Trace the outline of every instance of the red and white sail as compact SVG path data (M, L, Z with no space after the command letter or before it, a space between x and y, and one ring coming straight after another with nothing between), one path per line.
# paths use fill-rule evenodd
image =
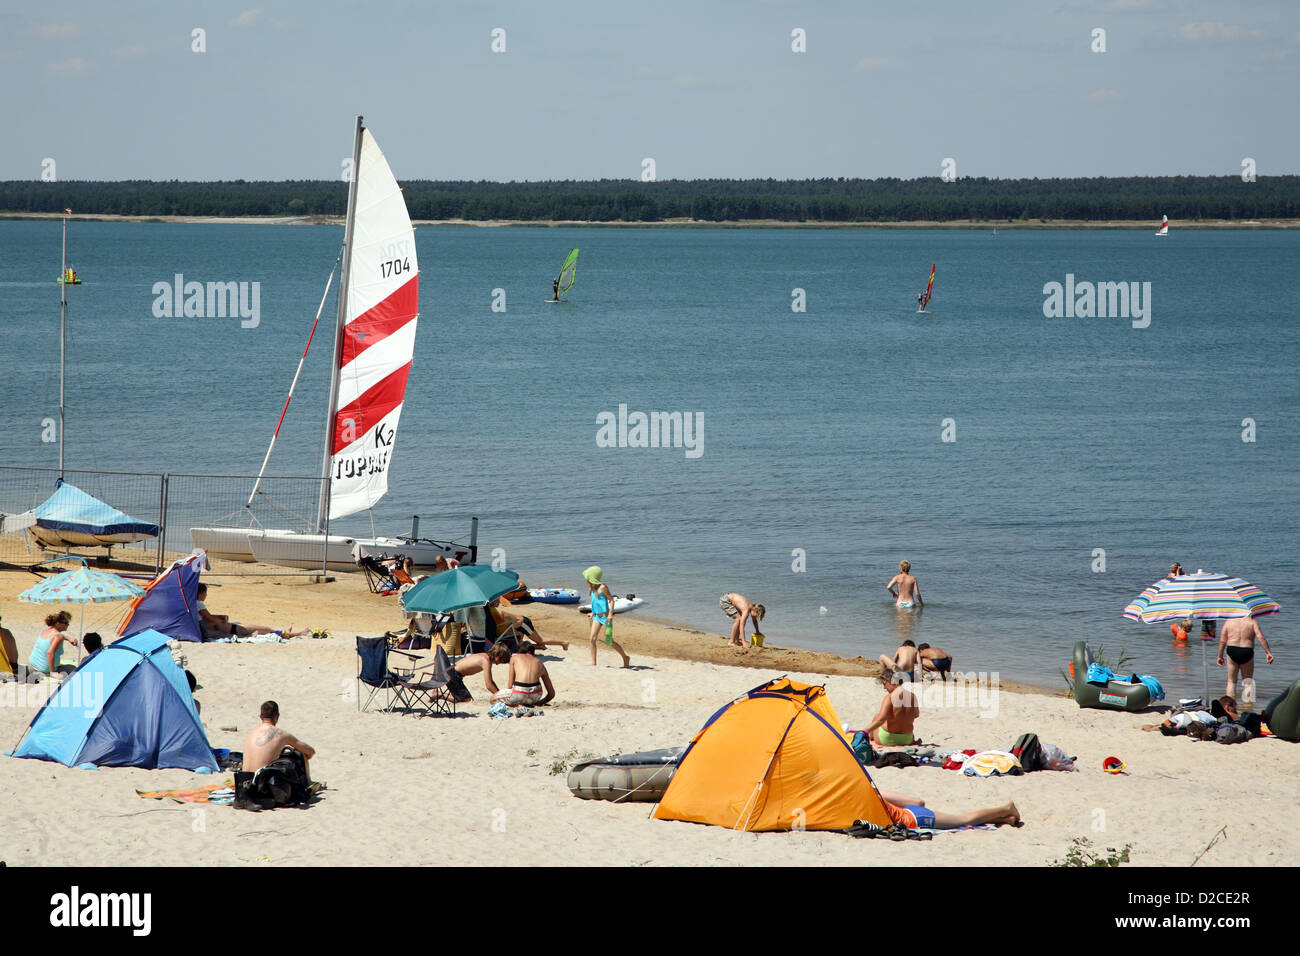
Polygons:
M337 397L332 411L329 514L331 521L370 508L387 492L389 471L412 360L418 315L418 268L414 230L399 186L368 128L364 130L357 170L355 214L352 224L345 311L342 324Z
M1155 235L1160 236L1167 236L1169 225L1167 215L1162 216L1162 222Z

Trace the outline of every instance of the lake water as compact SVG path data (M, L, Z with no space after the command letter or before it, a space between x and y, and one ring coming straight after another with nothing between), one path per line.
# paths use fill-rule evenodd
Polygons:
M648 613L725 634L717 596L735 589L767 605L770 641L875 657L906 637L949 650L957 667L1055 686L1076 639L1131 653L1134 669L1160 677L1172 697L1201 689L1200 647L1174 648L1167 628L1124 621L1121 608L1177 559L1187 568L1225 571L1258 584L1285 608L1262 623L1279 661L1257 669L1261 697L1300 676L1300 653L1290 615L1296 613L1300 386L1296 278L1300 273L1300 234L1277 231L1180 231L1158 240L1148 231L953 231L446 227L418 230L423 313L387 497L375 510L380 531L404 531L418 512L424 533L465 534L470 514L480 516L484 561L496 547L531 586L581 586L581 568L600 563L614 592L645 596ZM70 290L68 468L234 474L257 472L342 235L341 227L75 223L68 256L86 283ZM0 447L6 464L56 466L57 446L40 443L40 421L58 406L58 222L0 222ZM260 282L260 324L247 329L235 318L155 318L153 285L179 274L191 281ZM310 474L318 469L329 329L318 337L271 466L274 474ZM1123 318L1045 318L1043 286L1074 281L1151 283L1149 328ZM600 447L597 420L625 405L629 412L682 412L703 423L700 449ZM903 557L911 561L927 603L923 613L899 615L883 588ZM571 246L583 249L569 303L548 305L551 280ZM934 262L938 269L930 315L917 315L914 300ZM807 311L792 312L793 289L804 289ZM493 312L494 289L504 289L506 311ZM1223 684L1211 658L1212 691Z

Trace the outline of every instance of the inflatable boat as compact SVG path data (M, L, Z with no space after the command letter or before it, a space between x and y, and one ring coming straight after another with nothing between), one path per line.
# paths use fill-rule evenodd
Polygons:
M574 795L582 799L607 800L617 802L659 802L675 772L677 763L683 752L683 748L670 748L660 750L613 756L576 765L568 774L568 786Z
M1074 698L1081 708L1115 709L1127 711L1141 711L1150 705L1150 691L1146 685L1140 682L1134 683L1112 680L1104 686L1087 682L1086 678L1089 666L1094 662L1090 649L1085 641L1079 641L1074 647L1071 669Z

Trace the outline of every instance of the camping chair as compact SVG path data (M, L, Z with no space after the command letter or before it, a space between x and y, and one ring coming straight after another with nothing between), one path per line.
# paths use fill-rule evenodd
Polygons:
M414 629L408 628L404 630L390 632L390 646L403 650L430 650L435 639L452 619L452 614L440 614L428 615L412 615L412 620L416 625Z
M358 566L362 568L366 575L367 582L371 593L382 594L396 593L401 584L393 574L393 570L381 563L379 559L369 555L364 555L358 561Z
M358 635L356 639L358 656L357 691L358 708L362 712L367 711L378 695L387 691L388 705L381 709L385 712L391 712L399 704L409 704L408 693L405 685L408 675L396 673L389 668L388 657L390 653L399 655L411 661L417 660L419 656L389 649L387 636L369 638ZM361 697L361 688L363 684L370 688L370 692L363 705Z
M496 623L487 605L471 608L456 613L455 617L467 626L464 638L466 654L482 653L499 641L509 641L512 647L518 644L519 637L513 624L498 634Z
M419 716L439 715L444 716L454 716L456 702L471 699L458 673L454 670L444 649L439 646L431 663L419 669L403 681L402 687L408 707Z

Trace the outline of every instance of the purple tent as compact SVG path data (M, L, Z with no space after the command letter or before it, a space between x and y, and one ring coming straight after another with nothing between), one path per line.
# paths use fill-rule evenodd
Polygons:
M184 559L177 560L146 587L146 593L135 600L119 630L120 635L129 636L148 630L154 630L172 639L183 641L201 642L203 638L197 603L197 591L200 573L207 565L206 554L197 552Z

